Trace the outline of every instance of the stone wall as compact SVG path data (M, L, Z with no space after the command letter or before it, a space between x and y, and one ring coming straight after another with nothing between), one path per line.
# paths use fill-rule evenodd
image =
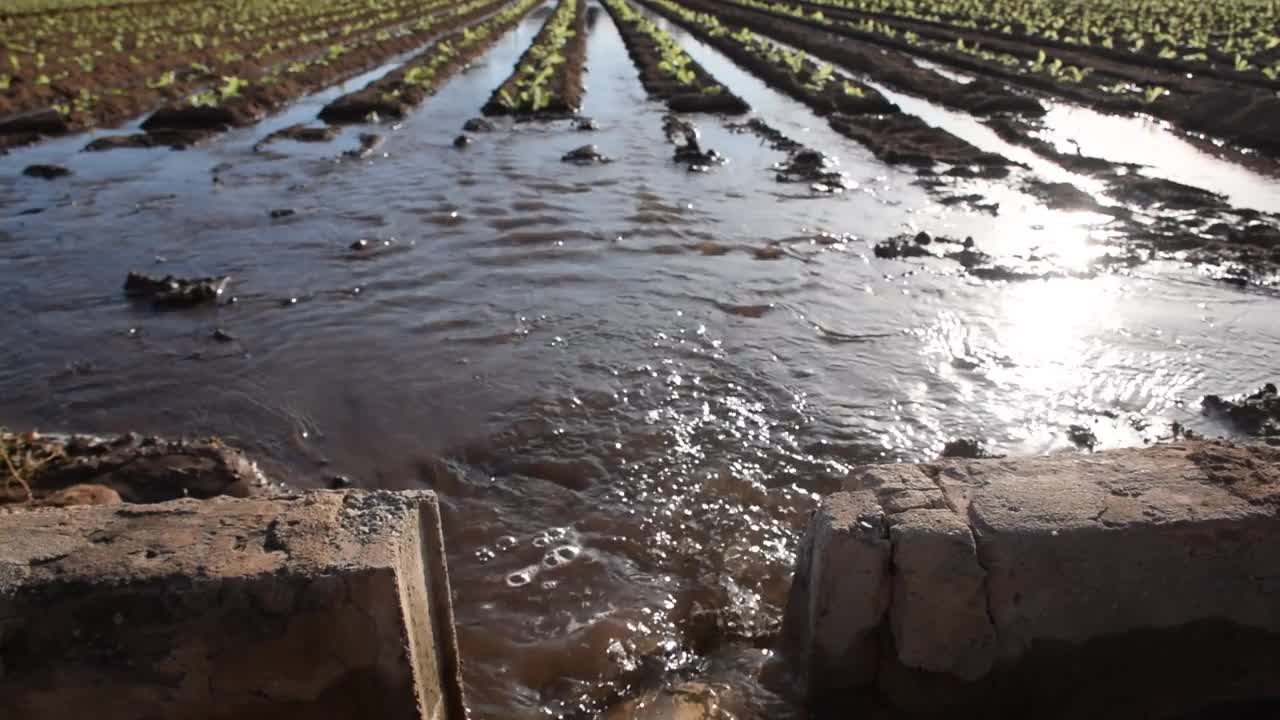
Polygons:
M1083 455L861 467L813 516L800 552L783 630L783 653L817 715L840 715L858 707L889 708L910 716L1009 718L1183 717L1199 709L1239 701L1280 700L1280 449L1191 441L1177 444Z

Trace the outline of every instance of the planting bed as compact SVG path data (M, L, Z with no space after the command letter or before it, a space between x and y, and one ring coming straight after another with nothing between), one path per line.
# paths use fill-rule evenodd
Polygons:
M512 115L520 117L554 116L575 113L579 108L583 92L582 75L585 60L586 18L586 0L560 0L529 49L522 55L510 77L498 87L483 108L485 115Z
M641 81L650 95L664 100L670 109L677 112L713 112L738 115L750 109L741 99L729 92L686 53L671 35L640 14L628 0L604 0L603 4L613 18L630 55L639 69Z
M320 118L331 123L350 123L362 121L371 115L392 118L403 118L408 111L420 104L452 76L486 51L527 14L541 5L543 0L519 0L487 20L442 39L391 73L370 83L364 89L344 95L326 105L320 113Z

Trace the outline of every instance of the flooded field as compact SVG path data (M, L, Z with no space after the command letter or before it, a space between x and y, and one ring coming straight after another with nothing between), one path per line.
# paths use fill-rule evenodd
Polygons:
M895 161L880 141L866 142L646 2L632 10L673 36L703 72L751 107L745 115L679 114L725 162L679 162L667 103L650 99L613 15L594 1L583 4L581 106L571 116L529 119L495 112L492 129L456 138L503 84L555 8L537 6L404 118L326 125L315 119L324 107L397 69L413 52L296 100L263 120L202 139L192 147L81 152L89 141L138 134L141 123L48 139L0 157L0 293L7 334L0 352L0 424L54 430L220 436L255 455L271 475L298 487L434 488L442 497L471 715L475 718L593 717L624 700L684 679L728 686L722 706L739 718L802 717L777 684L764 680L799 531L809 509L857 463L930 460L953 438L980 438L993 453L1084 452L1175 437L1175 426L1214 436L1233 431L1200 413L1202 395L1252 390L1275 376L1280 329L1276 284L1280 182L1267 155L1215 144L1148 117L1115 115L1073 100L1002 89L1043 103L1043 117L997 124L843 65L836 69L947 137L929 141L975 160L931 167ZM168 310L124 295L127 273L232 278L215 304ZM299 123L334 129L319 143L263 138ZM785 177L805 148L821 155L821 173ZM562 157L589 143L611 162L566 163ZM71 175L47 181L22 174L31 165L63 166ZM934 75L962 87L974 82L971 68Z

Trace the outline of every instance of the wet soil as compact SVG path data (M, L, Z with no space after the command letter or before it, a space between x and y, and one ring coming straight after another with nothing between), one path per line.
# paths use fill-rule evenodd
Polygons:
M215 438L199 440L167 440L130 433L111 438L0 432L0 455L4 456L0 474L5 478L0 495L0 507L20 505L64 505L162 502L189 497L203 499L221 495L245 497L265 492L270 482L244 453Z
M165 147L175 150L186 150L212 137L217 131L194 129L181 130L171 129L154 129L146 132L123 135L113 135L96 138L84 146L84 152L102 152L120 149L143 149Z
M1162 178L1143 175L1139 166L1085 155L1063 151L1043 137L1043 129L1037 121L1006 117L987 120L986 124L1004 139L1024 147L1064 168L1102 181L1109 202L1101 201L1069 183L1027 182L1023 188L1055 208L1085 210L1111 215L1117 224L1124 226L1131 246L1166 256L1179 255L1197 263L1225 268L1220 278L1228 282L1268 282L1280 269L1280 215L1232 207L1222 195Z
M221 298L230 280L229 277L179 278L169 275L157 279L140 273L130 272L124 285L125 294L131 298L148 300L158 307L187 307L215 303Z
M59 165L39 164L35 164L27 167L23 170L23 175L29 177L47 180L52 180L69 176L73 173L71 170L65 167Z
M1225 398L1217 395L1206 395L1200 403L1206 415L1224 420L1238 431L1255 437L1272 438L1280 445L1280 395L1275 384L1267 383L1257 391L1251 394Z

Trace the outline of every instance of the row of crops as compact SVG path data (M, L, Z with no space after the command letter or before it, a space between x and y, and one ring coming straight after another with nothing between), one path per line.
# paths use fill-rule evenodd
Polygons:
M1191 3L1187 0L1153 0L1127 12L1113 0L1000 0L995 4L965 0L600 0L615 24L649 94L677 111L744 113L746 105L700 67L653 18L664 15L771 85L826 116L897 116L899 110L864 81L868 79L977 115L1044 113L1029 88L1119 112L1146 112L1253 147L1269 149L1280 142L1271 127L1280 115L1280 37L1275 34L1279 0ZM213 0L201 3L84 2L61 12L48 0L42 12L0 13L0 119L34 111L55 112L69 130L115 124L162 106L146 127L168 129L202 123L214 126L248 125L300 95L341 81L395 55L417 50L419 54L385 77L330 104L323 118L332 122L357 122L369 117L401 117L546 0ZM537 116L573 113L581 102L588 0L558 0L532 43L482 108L487 115ZM968 86L912 64L919 57L974 72L984 81ZM1200 97L1211 97L1216 105L1200 111ZM1201 75L1183 71L1196 63L1205 69ZM182 110L219 111L184 117Z
M117 123L159 104L170 102L209 105L232 99L251 87L282 83L305 84L306 75L340 75L338 66L359 65L356 70L428 40L448 18L470 17L474 8L499 2L458 4L449 0L218 0L208 3L125 4L75 12L9 16L0 19L0 116L46 108L57 110L72 128ZM332 71L316 73L316 68L333 67Z
M890 19L908 19L1032 40L1050 45L1120 51L1144 60L1179 60L1194 65L1216 65L1243 74L1256 74L1274 81L1280 73L1280 4L1272 0L1208 0L1200 3L1187 0L1148 0L1138 3L1125 0L811 0L807 4L835 7Z

